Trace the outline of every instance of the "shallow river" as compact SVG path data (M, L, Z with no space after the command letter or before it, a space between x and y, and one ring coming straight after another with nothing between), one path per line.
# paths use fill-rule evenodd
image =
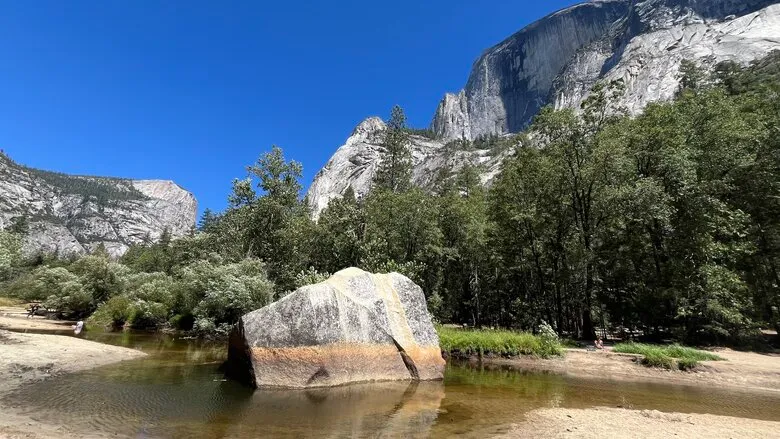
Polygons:
M253 391L224 379L218 369L225 356L224 346L147 334L89 332L84 336L97 341L139 349L150 354L145 358L107 366L28 385L3 398L3 402L20 408L37 420L48 423L72 425L76 429L137 437L213 438L230 437L379 437L449 437L455 435L478 437L506 431L510 424L522 422L524 413L540 407L622 407L693 413L708 413L780 421L780 395L672 385L577 379L563 376L449 364L444 383L390 383L355 385L329 389L301 391Z

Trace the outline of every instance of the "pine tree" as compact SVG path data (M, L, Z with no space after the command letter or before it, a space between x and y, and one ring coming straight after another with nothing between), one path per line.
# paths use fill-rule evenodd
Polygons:
M202 232L209 232L209 230L216 226L218 219L218 215L214 213L211 209L207 208L204 211L204 212L198 225L198 230Z
M388 122L382 146L381 162L374 180L375 187L398 193L408 190L411 185L412 159L409 141L409 136L406 126L406 117L402 108L396 105L392 108L390 121Z

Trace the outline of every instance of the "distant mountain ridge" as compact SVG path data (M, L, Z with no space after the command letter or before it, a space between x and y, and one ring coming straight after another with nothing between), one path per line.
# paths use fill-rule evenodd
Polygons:
M18 164L0 152L0 229L23 217L29 228L24 243L24 252L29 255L38 253L53 254L64 256L88 253L102 245L114 258L123 255L131 245L158 240L166 229L175 237L185 236L195 227L197 204L194 196L171 181L155 180L135 180L105 177L77 176L29 168Z
M446 94L439 104L431 124L436 139L412 136L415 183L425 186L426 178L446 165L456 170L468 163L479 167L486 183L497 173L506 151L451 148L454 140L470 140L521 132L543 106L578 109L597 81L622 79L627 89L619 104L635 115L650 102L671 100L679 86L679 69L683 59L693 60L706 69L726 60L746 64L780 48L780 0L595 0L565 8L533 23L483 53L474 64L464 90ZM382 119L372 118L364 121L317 175L308 192L309 202L316 215L334 198L341 196L349 186L359 195L367 193L378 165L381 140L366 131L382 131Z

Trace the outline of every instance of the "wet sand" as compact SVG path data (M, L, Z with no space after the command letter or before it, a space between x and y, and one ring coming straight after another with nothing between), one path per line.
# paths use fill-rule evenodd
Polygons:
M53 376L92 368L121 361L142 357L147 355L136 350L97 343L72 337L35 334L23 334L0 330L0 397L26 383L44 380ZM40 438L90 437L83 432L72 432L65 426L52 426L39 423L31 417L22 414L18 409L0 404L0 438Z
M699 414L664 413L652 410L634 410L610 408L575 409L552 408L535 410L529 413L524 421L513 425L509 433L498 437L505 438L565 438L569 439L602 438L634 438L663 439L673 437L684 438L780 438L780 422L765 421L733 417Z
M616 353L609 351L587 351L583 349L568 349L562 358L542 359L531 357L520 357L509 359L486 359L482 361L487 365L506 366L521 370L554 373L578 377L617 380L642 381L701 386L730 387L742 390L755 390L780 392L780 354L775 353L769 354L736 351L729 349L718 349L713 351L727 361L704 361L692 371L668 370L643 366L638 361L642 356Z
M75 322L59 320L50 320L40 316L27 317L27 312L22 306L0 306L0 329L4 329L13 331L22 332L29 330L69 330Z

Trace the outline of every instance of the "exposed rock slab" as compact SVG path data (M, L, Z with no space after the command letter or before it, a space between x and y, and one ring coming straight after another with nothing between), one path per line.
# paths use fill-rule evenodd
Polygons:
M421 288L401 274L370 274L354 267L337 273L325 282L304 287L268 306L241 317L237 330L231 335L228 363L228 374L257 387L288 387L293 388L326 387L358 382L405 380L437 380L443 378L444 361L441 355L438 337L432 324Z
M370 190L381 160L383 134L386 127L384 122L378 117L370 117L359 124L344 145L340 147L322 170L320 170L307 192L307 199L316 219L332 199L340 198L350 187L358 197L366 195ZM483 183L489 183L498 172L503 159L510 154L511 150L493 151L495 150L474 148L466 150L458 148L456 144L440 139L432 139L413 134L410 138L413 165L412 182L417 186L429 189L433 187L440 170L456 172L468 165L478 168L482 176Z

